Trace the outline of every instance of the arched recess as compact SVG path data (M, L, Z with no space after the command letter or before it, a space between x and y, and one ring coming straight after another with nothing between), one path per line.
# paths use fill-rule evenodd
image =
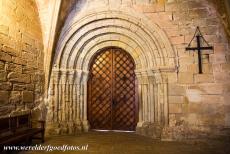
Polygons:
M78 131L89 129L87 118L87 84L89 65L90 59L102 49L108 47L112 46L120 48L128 52L134 60L136 65L136 74L138 82L139 104L139 121L137 127L139 131L146 123L156 123L162 125L168 125L168 115L167 72L176 70L175 54L171 45L167 37L161 28L157 25L151 22L143 15L136 12L130 8L117 8L113 10L112 8L97 8L97 10L85 10L78 14L64 27L59 40L54 61L50 86L50 104L49 109L51 114L47 117L52 126L57 126L64 132L72 133Z

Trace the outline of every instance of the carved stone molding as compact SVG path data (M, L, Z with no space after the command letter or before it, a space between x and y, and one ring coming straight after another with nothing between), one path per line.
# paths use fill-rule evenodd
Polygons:
M69 27L67 25L63 30L57 48L55 63L56 68L53 69L52 81L54 89L53 95L49 95L56 101L49 103L54 106L50 113L55 113L51 119L55 123L59 123L59 127L62 131L63 124L73 122L64 132L70 133L82 131L87 131L90 127L87 120L87 85L89 65L92 58L100 51L107 47L118 47L128 52L133 58L137 68L136 72L138 88L139 104L139 122L137 126L137 133L142 133L138 131L146 126L144 125L148 123L153 123L160 127L168 124L167 72L172 72L176 70L175 54L169 40L162 29L150 21L144 16L136 12L130 8L115 10L108 10L112 8L97 8L97 10L87 10L78 15L70 22Z

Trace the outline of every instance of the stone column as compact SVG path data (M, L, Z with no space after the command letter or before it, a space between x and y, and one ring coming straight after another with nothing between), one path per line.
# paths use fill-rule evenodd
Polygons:
M77 131L81 132L83 128L82 127L82 121L80 117L81 106L80 97L80 89L81 85L80 87L81 77L81 71L79 72L80 71L75 71L74 82L74 92L73 96L74 95L73 97L74 101L73 99L74 105L74 110L75 114L74 115L74 119L76 126L76 131Z
M59 115L59 84L60 72L58 71L54 71L53 73L54 75L54 79L53 77L54 83L54 98L55 102L54 107L54 120L55 122L59 122L59 117L58 119Z
M59 116L60 114L60 110L59 106L60 102L60 93L59 88L61 84L60 83L60 71L57 69L53 69L52 75L51 77L50 88L49 99L50 101L49 108L47 116L48 117L46 125L46 134L60 134L59 122L60 122Z
M62 123L66 121L66 117L65 119L66 113L65 114L66 106L65 94L66 80L66 72L62 71L61 70L61 75L60 82L59 91L61 92L60 94L61 98L59 102L60 102L59 107L61 108L59 108L60 110L59 119Z
M159 71L155 70L139 70L135 72L138 80L138 84L139 90L138 88L139 100L139 121L137 125L137 133L148 136L152 136L154 138L160 138L161 132L163 125L168 123L168 103L167 96L168 98L167 89L167 76L161 75L164 74Z
M169 118L168 111L168 89L167 78L167 74L162 72L155 72L154 74L156 90L157 92L157 102L158 107L157 112L157 121L160 125L165 126L163 125L168 125L168 116Z
M139 109L138 114L138 121L136 129L138 131L140 131L140 129L143 125L144 121L143 112L144 112L143 110L144 106L142 102L143 98L142 97L142 92L143 94L142 89L141 78L141 74L140 72L136 72L136 76L138 81L137 80L138 88L138 105Z
M83 114L82 120L83 126L83 130L86 132L88 132L89 128L89 125L87 115L87 86L88 76L88 72L82 72L82 80L81 84L82 82L81 86L82 90L81 89L81 93L83 108L82 106Z
M136 72L138 87L139 106L139 119L136 130L139 134L147 135L147 128L151 122L154 122L154 110L155 112L154 103L155 105L154 97L153 84L151 79L150 79L146 70L137 71Z
M66 91L67 89L67 94L66 96L68 101L67 102L67 117L68 129L68 133L70 134L74 134L75 132L75 126L73 118L74 115L73 112L74 114L73 109L74 111L73 104L73 85L74 71L68 71L67 75L68 79L67 82L67 86Z

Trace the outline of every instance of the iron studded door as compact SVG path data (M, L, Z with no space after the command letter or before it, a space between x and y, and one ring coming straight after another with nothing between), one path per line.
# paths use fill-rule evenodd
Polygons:
M91 128L91 129L116 130L134 130L137 122L137 106L135 82L135 75L134 71L135 69L135 65L131 56L127 53L121 49L117 48L111 48L104 50L97 55L96 55L91 64L90 73L90 77L88 83L88 118Z

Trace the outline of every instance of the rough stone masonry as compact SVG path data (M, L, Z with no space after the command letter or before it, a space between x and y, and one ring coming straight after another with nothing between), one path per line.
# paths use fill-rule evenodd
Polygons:
M23 1L21 0L17 1L11 0L1 0L0 3L0 71L0 116L7 116L13 112L18 112L27 111L36 107L42 100L44 89L44 78L43 65L44 58L42 36L41 27L37 9L35 1L30 0Z

